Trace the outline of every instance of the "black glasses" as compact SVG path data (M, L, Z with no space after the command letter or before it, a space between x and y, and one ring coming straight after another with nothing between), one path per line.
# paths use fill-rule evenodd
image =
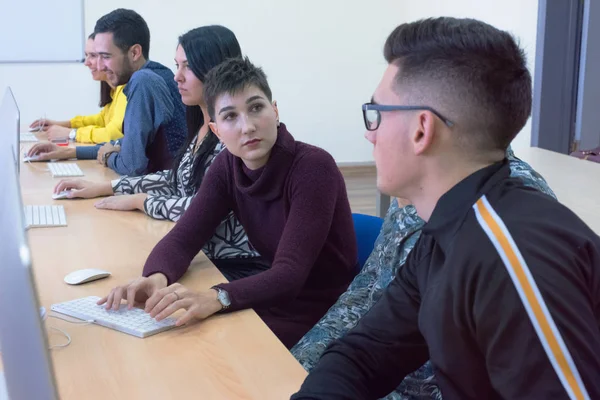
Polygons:
M433 108L426 106L411 106L389 105L383 105L371 103L365 103L362 107L364 121L366 129L370 131L377 130L381 122L381 112L392 111L402 111L423 110L431 112L441 120L449 127L451 127L455 124L443 116Z

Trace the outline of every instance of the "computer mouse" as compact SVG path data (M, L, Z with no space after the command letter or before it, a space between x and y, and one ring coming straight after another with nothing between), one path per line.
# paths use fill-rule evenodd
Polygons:
M65 276L64 281L68 284L72 285L76 285L85 283L108 277L112 274L107 271L96 269L83 269L72 272Z
M52 199L57 200L63 199L67 199L68 198L67 195L72 191L70 190L64 190L57 194L53 194L52 197Z
M39 155L27 156L27 154L25 151L23 154L23 162L24 162L39 161L37 160L41 157Z

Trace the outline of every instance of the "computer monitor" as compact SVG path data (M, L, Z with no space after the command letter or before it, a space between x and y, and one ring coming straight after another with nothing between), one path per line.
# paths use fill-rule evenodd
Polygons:
M15 154L17 173L20 168L19 160L20 158L20 111L11 88L7 86L0 107L0 136L10 143L10 147Z
M48 348L48 343L43 326L32 269L32 262L24 228L24 218L19 185L15 164L15 155L10 146L0 146L0 170L3 174L0 184L0 265L0 347L3 367L3 373L9 399L46 399L53 400L58 398Z

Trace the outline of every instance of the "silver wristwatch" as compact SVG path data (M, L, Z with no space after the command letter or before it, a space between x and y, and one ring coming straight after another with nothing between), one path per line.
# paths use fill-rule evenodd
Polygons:
M221 303L222 309L220 310L225 310L230 307L231 303L231 301L228 292L220 288L216 287L211 288L217 291L217 300Z
M77 129L72 129L69 134L69 139L74 141L76 138Z

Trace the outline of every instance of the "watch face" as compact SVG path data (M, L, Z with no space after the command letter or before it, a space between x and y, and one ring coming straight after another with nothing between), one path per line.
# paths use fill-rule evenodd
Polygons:
M231 303L229 295L226 291L221 289L221 290L218 291L218 299L224 307L229 307Z

